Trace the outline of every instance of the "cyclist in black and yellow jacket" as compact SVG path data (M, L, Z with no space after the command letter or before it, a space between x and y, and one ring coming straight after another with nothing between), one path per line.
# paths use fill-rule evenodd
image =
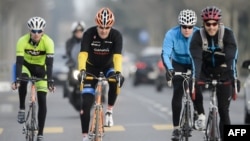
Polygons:
M78 68L80 72L80 76L86 76L86 72L89 72L97 76L98 76L99 72L103 71L105 76L107 77L111 75L118 74L123 82L125 78L121 75L122 65L122 54L123 42L121 33L117 30L112 27L115 21L113 12L108 8L101 8L97 13L95 18L96 26L90 27L84 34L81 43L81 49L78 58ZM83 141L88 141L88 135L87 137L88 132L90 117L90 113L91 107L94 101L95 93L95 89L96 81L92 81L84 80L84 87L82 91L82 108L80 112L81 122L83 137ZM118 93L117 92L117 83L109 83L108 102L107 110L105 115L106 115L106 126L112 126L113 124L113 120L112 115L113 111L113 107L117 98ZM107 123L111 123L109 125ZM122 87L122 81L121 84Z
M38 112L38 128L39 126L38 132L37 141L43 141L43 131L45 123L46 115L47 111L46 98L47 90L54 91L54 84L52 78L53 59L54 51L54 43L52 39L48 35L44 34L44 29L46 25L46 21L40 17L33 17L28 20L27 24L30 32L20 37L17 43L16 48L16 75L17 79L12 85L12 89L14 90L18 88L20 105L19 106L20 109L18 113L18 119L17 119L19 123L25 123L25 101L27 93L27 82L23 81L19 81L17 78L34 76L40 78L47 78L48 81L40 81L36 82L37 92L37 98L39 107Z

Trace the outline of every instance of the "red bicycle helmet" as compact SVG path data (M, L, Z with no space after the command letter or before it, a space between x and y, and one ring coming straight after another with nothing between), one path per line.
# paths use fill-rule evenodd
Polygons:
M213 7L207 7L202 10L202 12L201 16L204 21L211 20L217 20L217 21L221 19L222 15L221 14L221 9L220 9L215 6L211 6Z

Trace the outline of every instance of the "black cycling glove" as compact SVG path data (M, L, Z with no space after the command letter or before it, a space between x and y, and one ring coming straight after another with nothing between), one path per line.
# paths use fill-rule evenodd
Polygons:
M49 91L54 91L54 87L55 89L54 84L54 80L50 79L47 81Z
M125 80L124 76L119 72L116 72L116 79L118 83L121 83L119 84L120 88L121 88Z
M172 80L172 79L174 75L174 70L172 69L168 70L166 70L166 80L168 81Z
M86 78L86 71L83 69L82 69L79 74L78 77L78 81L81 82Z

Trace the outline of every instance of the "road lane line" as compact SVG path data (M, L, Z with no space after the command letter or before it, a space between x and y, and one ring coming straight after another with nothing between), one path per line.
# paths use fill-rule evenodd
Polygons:
M173 125L171 124L154 124L153 127L155 130L172 130L173 129Z
M0 128L0 134L4 133L3 132L3 128Z
M45 127L44 129L44 133L63 133L64 132L63 127Z
M110 132L116 132L125 131L125 128L123 126L119 125L114 125L116 126L109 127L105 127L105 131Z

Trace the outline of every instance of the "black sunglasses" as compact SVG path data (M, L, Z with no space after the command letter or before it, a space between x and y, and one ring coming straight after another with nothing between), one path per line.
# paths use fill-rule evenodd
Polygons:
M192 26L181 25L181 27L184 29L188 29L186 28L191 29L194 27Z
M99 26L100 29L107 29L105 30L112 28L110 27L105 27Z
M218 22L208 23L210 22L205 22L205 25L208 27L213 26L217 26L218 24Z
M36 33L40 34L41 32L42 34L43 30L31 30L31 32L35 34Z

